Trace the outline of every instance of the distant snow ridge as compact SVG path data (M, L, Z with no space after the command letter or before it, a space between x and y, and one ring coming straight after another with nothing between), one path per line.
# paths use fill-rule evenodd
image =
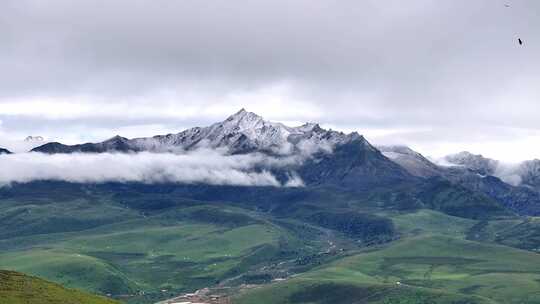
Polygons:
M362 137L356 133L347 134L331 130L322 129L317 123L307 123L298 127L289 127L281 123L271 122L265 120L256 114L243 109L224 120L206 127L195 127L176 134L160 135L149 138L138 138L131 141L142 150L148 149L153 150L181 149L188 150L201 147L216 148L226 148L233 154L261 151L279 155L285 155L297 152L309 154L322 150L331 151L333 146L338 143L343 143Z
M499 165L499 161L488 158L483 157L482 155L478 155L465 151L443 157L445 159L443 160L451 164L463 166L478 173L482 175L494 175Z
M440 168L429 160L419 153L406 146L400 145L392 145L390 146L377 146L377 149L379 149L383 155L401 166L407 170L411 174L415 176L424 177L431 177L440 175Z
M506 164L496 160L473 154L469 152L462 152L447 156L437 163L440 165L444 165L448 164L461 166L484 176L490 175L495 176L507 183L516 186L524 186L540 190L540 160L537 159L525 161L517 164Z

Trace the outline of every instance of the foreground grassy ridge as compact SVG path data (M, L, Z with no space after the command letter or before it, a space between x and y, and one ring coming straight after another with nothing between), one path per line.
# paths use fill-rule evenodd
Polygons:
M133 290L137 290L137 285L124 274L106 261L87 255L63 249L34 249L29 250L0 254L0 268L11 269L34 275L51 280L62 285L104 294L114 290L123 293L129 293Z
M87 294L76 290L66 289L57 284L49 282L33 277L24 275L16 272L0 270L0 304L56 304L60 303L65 304L114 304L118 302L103 297Z
M325 298L322 291L318 300L298 297L297 293L305 293L309 290L318 290L320 284L362 289L355 300L361 303L398 303L416 297L417 301L402 303L540 303L540 256L534 253L497 245L485 244L441 236L422 236L402 240L386 248L368 253L355 255L301 275L288 282L250 291L237 299L237 303L341 303L334 298ZM281 296L278 302L256 302L257 297L263 299L272 294ZM378 293L387 294L388 297L377 297Z

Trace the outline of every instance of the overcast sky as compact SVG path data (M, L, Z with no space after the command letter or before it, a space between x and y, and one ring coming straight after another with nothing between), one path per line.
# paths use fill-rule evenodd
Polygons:
M5 0L0 3L0 143L22 139L28 135L38 135L68 143L103 140L116 134L132 137L177 132L192 126L203 126L222 119L244 107L268 119L294 124L310 121L320 122L323 126L346 131L357 131L376 144L406 144L427 155L436 156L466 150L509 161L540 157L540 1L534 0L419 0L411 1L393 0L337 1L303 0L240 1L220 0L39 1ZM519 37L525 42L521 47L517 41Z

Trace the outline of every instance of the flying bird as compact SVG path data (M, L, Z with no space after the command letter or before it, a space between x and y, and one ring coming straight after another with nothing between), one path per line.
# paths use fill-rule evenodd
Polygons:
M523 45L523 42L519 37L518 40L519 45Z

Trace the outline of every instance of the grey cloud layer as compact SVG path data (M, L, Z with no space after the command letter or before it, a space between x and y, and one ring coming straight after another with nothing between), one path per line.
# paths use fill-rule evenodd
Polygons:
M254 170L255 166L262 166L266 168L273 168L287 165L297 160L279 160L258 154L238 155L231 156L210 150L199 150L192 153L184 154L154 153L120 154L63 154L49 155L38 153L26 153L7 155L0 155L0 185L6 185L13 182L26 182L38 180L56 180L74 182L135 182L154 183L167 182L190 183L202 183L216 185L273 186L281 186L280 182L268 171ZM299 177L291 173L290 178L284 186L298 187L304 185Z
M116 130L140 124L141 118L151 125L164 120L168 128L178 127L178 120L184 126L195 126L232 113L242 105L272 120L316 121L337 127L350 126L361 131L365 129L422 129L405 135L393 135L388 141L408 137L411 144L441 141L441 134L451 134L444 140L456 143L471 142L486 137L504 140L493 127L523 130L516 136L540 129L537 111L540 90L539 85L540 55L540 2L533 0L495 1L491 0L465 1L420 0L404 2L399 0L331 1L227 1L223 0L145 1L43 1L7 0L0 3L0 104L24 102L46 97L53 105L26 106L21 112L0 107L0 116L7 131L28 128L27 117L50 128L49 132L61 135L64 130L51 121L60 121L92 134L100 126L96 121L107 121ZM58 100L75 104L75 109L90 105L82 114L69 112L54 118L49 111ZM522 48L515 43L519 36L526 42ZM53 114L66 111L66 107L59 106Z

